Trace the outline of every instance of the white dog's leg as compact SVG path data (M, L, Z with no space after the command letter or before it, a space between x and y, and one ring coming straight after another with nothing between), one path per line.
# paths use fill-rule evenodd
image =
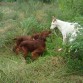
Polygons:
M66 35L63 35L63 45L67 43L67 39Z

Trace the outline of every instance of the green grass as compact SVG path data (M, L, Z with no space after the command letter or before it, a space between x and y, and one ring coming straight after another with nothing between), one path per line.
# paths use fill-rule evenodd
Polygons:
M40 32L43 30L48 29L50 28L51 20L53 19L51 19L53 15L60 19L67 21L74 21L80 23L81 25L83 24L82 19L83 19L82 10L81 0L77 1L79 2L77 4L74 0L74 4L72 7L72 0L67 0L69 1L69 5L66 0L60 1L62 0L54 1L54 3L43 3L39 1L35 2L37 1L30 0L26 3L22 1L22 2L19 0L17 2L9 3L2 3L0 6L0 83L82 83L83 81L83 73L82 68L83 70L82 64L83 60L73 59L72 59L70 55L74 55L73 53L67 52L71 49L69 47L65 46L62 45L62 38L61 34L57 29L56 31L57 35L53 34L48 38L47 37L46 45L47 49L43 54L42 56L37 59L38 60L32 61L30 58L31 54L30 53L28 58L27 56L27 60L24 59L22 54L16 55L12 50L12 48L14 44L13 38L17 37L15 36L26 35L31 35L35 33ZM77 47L76 41L73 45L73 47L71 50L76 47L77 49L80 45L81 46L82 42L80 42L78 46ZM62 51L58 51L59 48L63 48ZM80 52L80 57L82 53L82 51L81 50ZM79 5L80 7L78 10ZM68 5L65 4L67 3ZM76 10L77 8L77 11L74 10ZM13 0L9 0L11 1ZM78 40L80 41L82 40ZM79 48L81 49L81 47Z
M36 82L37 83L51 83L49 82L56 83L54 82L59 83L75 83L81 81L83 81L82 78L82 76L74 75L71 73L67 73L67 71L65 61L62 57L58 56L46 56L48 55L39 58L39 59L29 64L26 64L24 58L23 59L22 55L17 56L8 50L6 51L8 52L2 53L2 57L0 59L0 64L1 62L0 66L1 80L0 79L1 83L6 83L4 82L10 83L12 82L13 83L17 82L24 83ZM4 55L5 54L7 55Z
M11 57L7 55L11 53L5 53L6 55L3 54L2 56L4 56L0 58L0 64L1 62L0 66L1 80L0 78L1 83L5 83L5 82L9 83L13 82L12 83L18 82L23 83L28 83L32 82L35 83L33 82L38 83L51 83L49 82L56 83L54 82L59 83L70 83L83 82L82 76L80 75L76 75L71 73L67 73L66 65L64 59L62 57L58 57L57 55L57 57L53 56L40 57L39 59L29 64L26 64L24 58L20 55L21 56L16 56L13 54L11 54Z

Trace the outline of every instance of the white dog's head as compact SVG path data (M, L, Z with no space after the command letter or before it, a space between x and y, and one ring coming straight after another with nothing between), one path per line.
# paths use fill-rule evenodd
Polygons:
M53 15L51 25L50 29L55 29L53 28L57 27L57 21L55 17Z

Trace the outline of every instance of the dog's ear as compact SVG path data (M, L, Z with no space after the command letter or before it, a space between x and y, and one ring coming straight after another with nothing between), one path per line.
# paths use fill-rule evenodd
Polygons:
M56 17L54 16L52 16L52 20L55 21L56 21Z

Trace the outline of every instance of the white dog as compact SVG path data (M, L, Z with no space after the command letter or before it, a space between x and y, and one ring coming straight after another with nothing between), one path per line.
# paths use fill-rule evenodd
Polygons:
M67 22L57 19L54 17L53 17L50 29L53 29L57 27L60 31L62 33L63 39L63 44L67 43L65 42L70 42L70 43L75 40L78 32L79 32L78 28L81 27L78 23L73 23Z

